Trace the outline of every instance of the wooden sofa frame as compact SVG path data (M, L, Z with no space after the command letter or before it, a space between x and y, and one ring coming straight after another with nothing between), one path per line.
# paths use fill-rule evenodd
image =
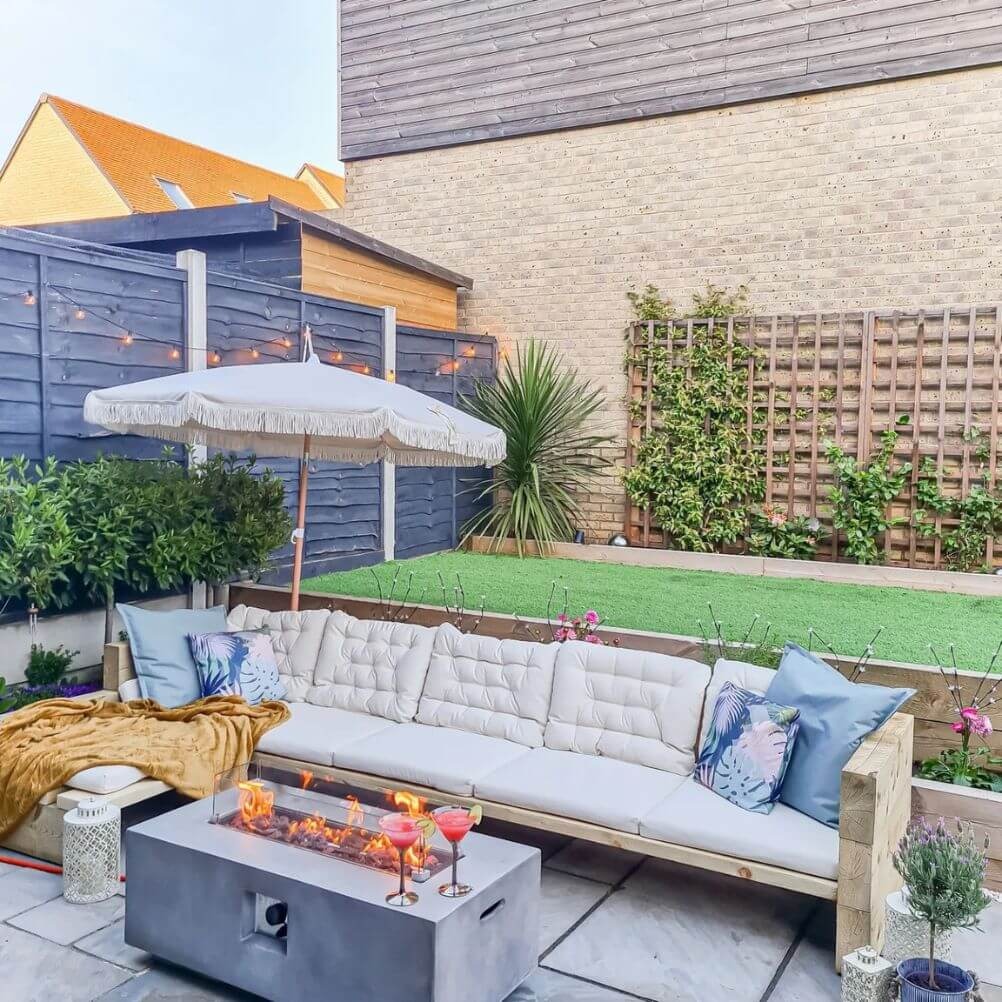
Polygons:
M837 910L836 969L840 969L842 956L863 945L884 946L885 897L902 885L893 865L893 853L910 819L914 717L900 712L863 742L842 772L841 783L839 870L835 880L610 829L599 825L501 803L444 794L432 788L407 783L407 789L435 803L481 804L485 816L530 828L556 833L835 901ZM263 765L311 772L367 790L386 791L387 778L259 752L253 760ZM135 677L128 644L107 644L104 660L104 698L116 699L119 684ZM51 810L64 801L67 809L74 804L73 791L65 791L42 807L40 820L52 827ZM145 779L148 792L128 798L129 804L165 791L164 784ZM31 844L31 819L12 835L22 845Z

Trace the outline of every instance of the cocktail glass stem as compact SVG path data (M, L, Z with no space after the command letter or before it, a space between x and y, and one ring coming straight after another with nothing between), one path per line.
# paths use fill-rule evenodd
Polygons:
M400 862L400 872L399 895L404 896L406 888L405 887L405 856L403 850L398 850Z
M455 888L458 884L458 867L459 851L457 842L452 842L452 884Z

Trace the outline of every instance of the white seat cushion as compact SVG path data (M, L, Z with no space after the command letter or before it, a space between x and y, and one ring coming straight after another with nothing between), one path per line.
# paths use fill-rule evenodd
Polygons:
M428 670L436 629L408 624L356 619L343 613L333 611L327 621L314 675L314 682L305 695L309 703L371 714L400 722L412 721L415 717Z
M71 788L96 794L109 794L117 792L146 778L146 774L133 766L125 765L113 765L92 767L78 772L68 780L65 785Z
M541 747L551 694L556 646L509 639L501 640L464 634L450 624L442 624L436 635L429 669L417 716L420 723L506 739L530 747Z
M397 726L386 719L334 708L320 707L305 703L290 704L291 719L267 732L258 743L257 750L330 767L334 761L335 749Z
M309 688L312 684L325 625L332 613L326 610L316 610L271 612L238 604L227 616L227 625L231 631L267 629L271 637L280 675L285 685L287 702L303 701Z
M741 809L690 778L642 819L640 835L714 852L751 862L758 862L830 879L837 878L839 837L837 831L783 804L776 804L771 814L761 814Z
M129 702L135 700L143 699L138 678L132 678L121 683L118 688L119 698L121 702Z
M719 658L714 665L704 701L698 748L701 748L704 731L711 717L718 697L724 685L729 682L738 687L763 696L776 675L775 670L768 668L734 660Z
M684 781L681 776L614 759L542 748L536 749L475 783L475 795L483 799L576 819L635 834L639 831L640 820Z
M681 775L692 773L695 760L695 746L704 692L710 677L708 667L696 661L649 652L630 650L572 641L562 644L556 660L553 691L544 743L550 749L607 757Z
M334 761L338 767L372 774L403 782L432 787L445 792L463 796L471 796L477 780L504 765L531 754L524 746L499 738L494 738L458 730L409 723L395 725L391 729L335 750Z

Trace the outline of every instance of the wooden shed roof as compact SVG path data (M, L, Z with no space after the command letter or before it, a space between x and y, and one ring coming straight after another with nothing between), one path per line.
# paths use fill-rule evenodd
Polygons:
M135 214L130 216L45 224L30 228L96 243L122 246L276 230L282 222L293 221L334 241L446 282L457 288L473 289L473 279L357 231L315 212L305 210L274 197L258 202L174 211Z

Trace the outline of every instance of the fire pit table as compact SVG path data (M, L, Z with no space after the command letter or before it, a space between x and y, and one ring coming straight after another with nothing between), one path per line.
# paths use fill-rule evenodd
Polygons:
M461 843L460 877L473 888L466 897L442 897L437 888L447 877L452 853L440 835L407 851L404 858L408 886L420 899L410 908L393 907L384 900L398 883L400 856L380 831L378 818L394 810L422 814L426 806L407 792L387 793L387 806L367 804L324 775L249 766L221 778L215 795L130 828L126 834L127 882L125 942L168 961L272 1000L333 997L359 1002L501 1002L532 972L537 962L540 861L539 850L473 832Z

